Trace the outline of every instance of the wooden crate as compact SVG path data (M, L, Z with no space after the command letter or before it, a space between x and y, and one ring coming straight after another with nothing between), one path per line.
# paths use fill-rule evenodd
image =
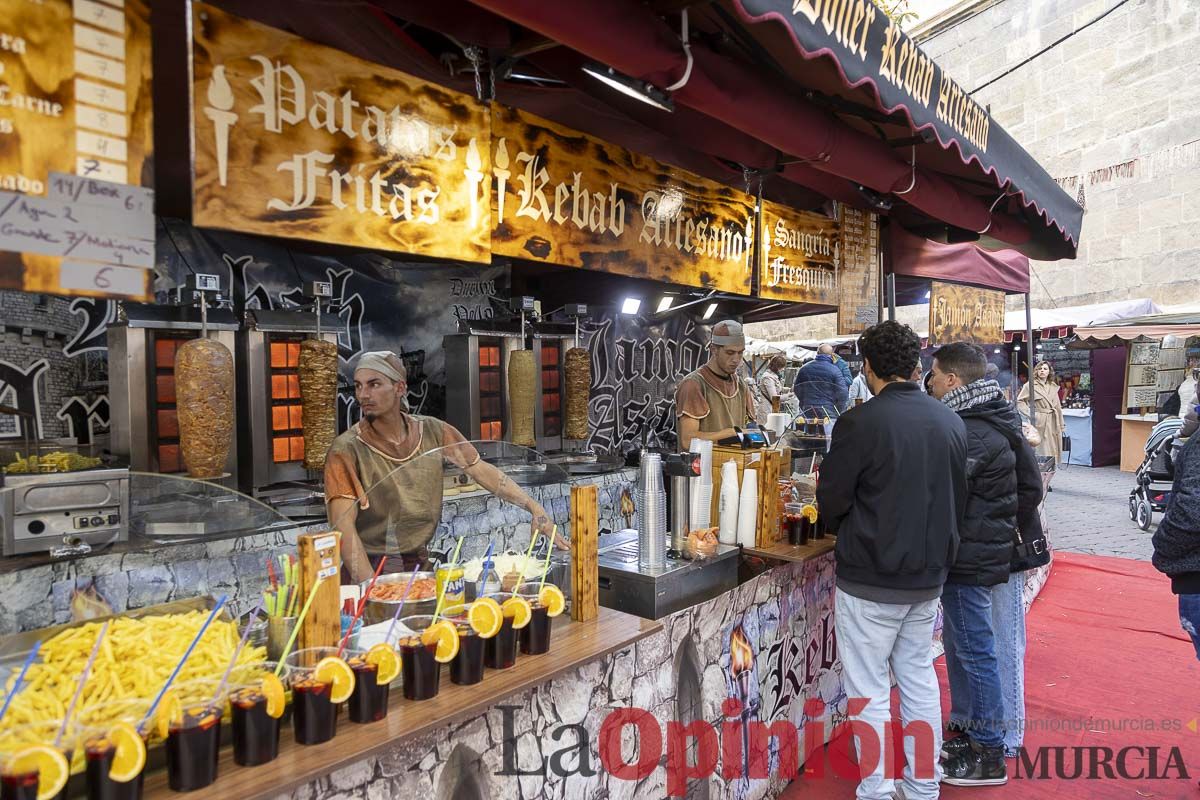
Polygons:
M790 464L790 450L748 450L717 445L713 450L713 486L711 518L714 523L719 523L719 501L721 490L721 466L732 458L737 465L737 474L739 493L744 471L748 467L758 470L759 505L756 529L756 547L769 547L780 539L780 513L777 484L784 465Z

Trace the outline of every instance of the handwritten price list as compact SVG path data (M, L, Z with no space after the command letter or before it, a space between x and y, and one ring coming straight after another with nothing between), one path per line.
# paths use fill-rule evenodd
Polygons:
M839 277L839 301L838 324L839 336L859 333L879 321L878 291L879 287L879 227L877 215L843 205L840 210L842 268Z

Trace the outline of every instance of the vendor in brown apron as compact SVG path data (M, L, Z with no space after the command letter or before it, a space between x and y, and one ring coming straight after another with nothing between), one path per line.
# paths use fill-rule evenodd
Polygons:
M392 352L379 351L362 354L354 372L355 393L363 419L335 439L325 462L325 493L330 526L342 532L342 558L351 582L361 582L370 578L381 557L388 555L390 572L423 567L428 546L441 520L444 463L461 468L470 478L496 496L530 512L533 532L550 536L554 529L547 512L501 471L482 460L477 450L453 427L440 420L408 413L406 372L402 361ZM564 549L569 545L558 535L554 544Z
M676 390L676 412L680 449L687 449L694 438L716 441L733 436L754 419L753 401L749 389L737 374L745 351L746 343L741 323L727 319L713 325L707 363L681 380Z

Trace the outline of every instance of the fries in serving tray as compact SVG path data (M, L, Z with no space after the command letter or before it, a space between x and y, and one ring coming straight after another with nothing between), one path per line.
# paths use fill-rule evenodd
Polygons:
M119 617L112 620L78 704L76 715L84 708L116 700L154 697L208 616L207 610L133 618ZM91 622L59 632L42 644L40 659L29 668L24 687L19 691L0 726L2 730L33 722L63 719L103 622ZM222 675L237 647L240 635L235 622L218 619L213 622L180 672L177 681ZM239 655L238 664L247 665L266 660L265 647L246 646ZM9 674L3 688L5 693L11 690L16 674Z

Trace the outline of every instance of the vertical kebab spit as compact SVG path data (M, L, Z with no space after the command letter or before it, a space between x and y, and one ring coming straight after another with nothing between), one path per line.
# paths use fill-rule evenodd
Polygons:
M201 479L222 478L234 431L234 372L233 357L229 349L219 342L205 338L197 338L180 345L176 355L175 374L178 419L182 457L190 477Z
M337 381L338 350L335 343L317 339L307 339L301 342L298 366L304 443L304 468L311 470L324 470L326 455L336 435Z
M530 447L536 447L535 426L535 402L536 365L533 350L519 350L511 353L508 370L509 404L512 423L511 437L514 444Z
M591 380L590 359L589 351L580 347L574 347L565 352L565 425L564 438L577 440L588 438L588 406Z

